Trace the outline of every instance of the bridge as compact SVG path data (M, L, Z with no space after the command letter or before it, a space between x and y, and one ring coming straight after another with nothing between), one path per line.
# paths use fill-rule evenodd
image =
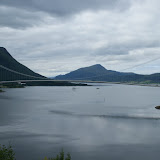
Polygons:
M31 74L27 74L16 71L6 67L2 65L0 65L0 85L8 83L17 83L34 82L65 82L82 83L111 83L111 82L103 81L97 81L87 80L95 77L105 76L103 75L91 77L86 77L86 80L79 78L80 79L69 80L65 79L67 80L62 80L52 79L45 77L35 73L30 70L32 74L31 76ZM119 82L112 82L113 84L123 84L123 83ZM133 84L131 83L125 83L126 84Z
M108 83L105 81L99 81L83 80L78 79L76 80L59 80L51 79L46 77L40 76L35 76L27 74L26 74L19 72L16 71L8 68L2 65L0 65L0 84L11 83L17 83L34 82L67 82L84 83Z
M14 83L14 82L18 83L29 82L68 82L83 83L109 83L105 81L96 81L82 80L61 80L47 79L43 79L41 80L21 80L7 81L0 81L0 84L10 83ZM113 81L112 83L114 83Z

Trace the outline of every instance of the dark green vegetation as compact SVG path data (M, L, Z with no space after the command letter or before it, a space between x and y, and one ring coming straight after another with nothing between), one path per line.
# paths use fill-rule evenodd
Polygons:
M7 148L5 145L1 146L0 144L0 160L17 160L15 158L15 154L13 150L11 145L10 144ZM45 157L44 160L71 160L71 155L68 153L65 159L64 151L63 150L58 154L60 155L58 155L54 158L49 158Z
M15 160L15 154L11 146L9 145L7 148L5 145L1 146L0 144L0 160Z
M21 84L21 83L14 82L10 83L6 83L0 86L0 88L24 88L26 86L88 86L87 84L83 84L79 83L81 84L76 84L68 82L64 82L58 81L59 82L49 81L35 81L31 82L26 82ZM1 89L0 92L2 91L3 92Z
M143 75L132 73L118 72L110 70L105 69L104 67L99 64L88 67L82 68L81 68L77 70L71 72L65 75L60 75L56 77L55 78L55 79L60 80L65 80L63 79L72 80L83 80L100 81L114 82L129 83L135 84L140 83L145 84L156 83L160 83L160 73L149 75Z
M0 93L3 92L5 92L1 89L0 89ZM0 85L0 88L3 88L4 88L4 87Z
M69 153L67 155L65 159L64 152L63 150L62 150L59 155L58 155L54 158L46 158L43 160L71 160L71 157Z
M86 84L80 84L82 83L76 84L68 82L58 81L59 82L49 81L38 81L40 82L36 81L34 82L24 82L26 83L25 86L89 86Z
M20 84L16 82L12 83L6 83L2 85L0 85L0 88L24 88L24 85Z

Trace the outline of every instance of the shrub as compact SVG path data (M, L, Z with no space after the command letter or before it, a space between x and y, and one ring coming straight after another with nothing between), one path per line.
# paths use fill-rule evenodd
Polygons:
M71 160L71 157L69 153L67 155L65 159L64 155L64 151L63 150L58 154L60 155L58 155L54 158L46 158L46 156L44 160Z
M17 160L15 158L15 154L13 150L11 145L10 144L7 148L5 145L1 146L0 144L0 160Z

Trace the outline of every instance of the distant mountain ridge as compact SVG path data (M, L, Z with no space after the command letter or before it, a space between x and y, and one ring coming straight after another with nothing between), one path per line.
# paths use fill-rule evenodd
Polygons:
M18 72L32 76L44 78L45 77L41 75L34 72L14 59L10 54L4 47L0 47L0 65L4 66L5 67L15 71ZM18 75L12 73L8 71L3 70L5 69L0 68L0 74L1 72L0 81L5 80L10 80L11 77L16 80L17 78L18 80ZM2 76L3 75L5 76Z
M81 68L71 72L64 75L60 75L55 77L54 79L59 80L85 80L100 81L117 82L138 82L155 83L160 83L160 75L159 73L150 75L143 75L132 73L123 72L119 72L111 70L108 70L101 65L100 64L96 64L88 67Z

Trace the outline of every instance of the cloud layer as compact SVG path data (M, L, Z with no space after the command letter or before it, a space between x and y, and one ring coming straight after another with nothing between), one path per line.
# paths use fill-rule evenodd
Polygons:
M35 71L48 76L54 76L59 74L63 74L78 68L100 63L108 69L112 69L120 71L133 71L139 73L150 74L148 73L160 72L159 68L160 48L160 42L159 38L160 34L160 22L158 21L160 14L159 5L160 7L160 2L156 0L151 1L147 0L142 1L134 0L69 0L65 1L59 0L15 0L14 3L9 0L1 0L0 5L0 45L6 47L12 55L22 63L26 65ZM138 64L144 64L141 66ZM128 70L124 69L129 68Z
M67 1L61 0L26 0L28 1L22 0L17 0L13 1L7 0L1 0L1 3L2 5L13 6L17 8L23 8L28 10L37 11L42 11L53 14L61 16L65 16L69 14L73 14L87 10L94 10L92 11L104 9L121 11L128 7L130 4L130 0L80 0L82 1L76 0L65 0Z

